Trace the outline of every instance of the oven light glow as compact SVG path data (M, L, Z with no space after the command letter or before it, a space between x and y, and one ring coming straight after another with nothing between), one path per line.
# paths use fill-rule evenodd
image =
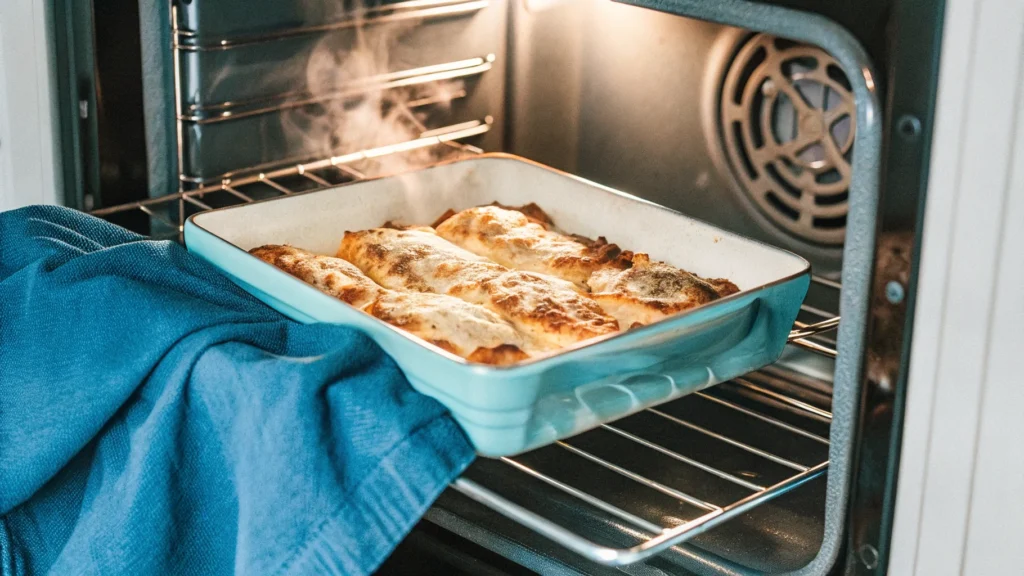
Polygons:
M861 69L868 89L873 90L875 89L875 85L871 71L866 67Z

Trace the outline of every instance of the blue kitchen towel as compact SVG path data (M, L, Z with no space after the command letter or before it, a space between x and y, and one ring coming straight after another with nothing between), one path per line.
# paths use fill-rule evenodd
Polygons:
M440 404L413 391L390 358L361 333L336 325L302 325L282 318L174 243L151 241L93 217L59 207L33 207L0 214L0 565L4 574L188 574L372 574L444 488L474 457L465 436Z

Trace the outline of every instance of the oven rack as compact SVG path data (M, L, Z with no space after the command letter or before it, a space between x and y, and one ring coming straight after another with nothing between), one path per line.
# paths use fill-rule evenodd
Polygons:
M773 384L788 379L783 371L770 367L640 413L533 452L476 465L450 488L594 563L615 566L636 563L663 552L827 473L828 465L828 426L832 418L830 410ZM837 328L839 318L835 316L813 324L798 324L790 334L790 343L832 358L836 352L820 344L808 346L797 342ZM611 501L621 494L590 478L581 478L568 460L574 460L598 473L624 479L632 504ZM651 498L674 501L696 515L683 519L669 515L670 523L651 518ZM738 452L748 459L744 470L765 466L774 468L775 476L768 482L755 481L745 471L738 471L734 455ZM818 444L817 459L806 456L806 452L780 454L778 449L794 442ZM676 433L720 447L732 454L723 457L706 447L681 446ZM735 418L727 426L700 418L709 409L726 410ZM737 438L736 430L749 429L736 423L760 426L764 436ZM686 469L682 477L652 478L649 470ZM610 532L635 542L623 548L608 544ZM538 486L524 497L514 485L528 481ZM651 457L629 463L627 452L643 451ZM560 508L577 508L571 515L549 513ZM613 441L620 445L602 451L601 446ZM828 285L831 281L815 277L815 283Z
M480 149L459 141L489 132L494 120L488 116L481 119L430 130L424 129L416 139L342 155L282 166L281 164L251 167L245 170L227 174L217 182L209 183L192 182L187 176L180 176L182 185L178 192L159 197L92 210L90 214L101 217L137 210L147 215L153 224L153 237L159 239L176 239L183 243L184 221L190 214L210 209L314 190L360 180L367 177L358 167L360 163L421 149L435 147L452 154L481 153ZM186 185L199 186L189 190Z
M489 6L491 0L408 0L349 10L340 18L330 22L285 28L258 34L224 36L213 38L204 38L200 31L177 25L177 19L172 20L174 49L181 52L219 52L281 40L342 30L409 20L423 20L448 17L476 12Z
M466 78L479 75L491 70L496 59L495 53L483 56L375 75L349 81L327 94L316 95L306 92L289 92L255 98L188 105L185 112L178 116L177 121L199 125L209 125L265 115L291 109L353 99L366 94L424 85L429 83ZM444 100L436 96L413 99L404 104L411 109L454 100L468 95L463 87L445 95Z

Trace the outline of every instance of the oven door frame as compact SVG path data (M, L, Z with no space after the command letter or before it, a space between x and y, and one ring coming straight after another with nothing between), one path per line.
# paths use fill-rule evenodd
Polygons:
M885 574L888 566L906 399L906 391L929 168L946 0L895 0L889 5L884 47L879 47L851 17L858 16L831 3L811 0L775 0L772 8L741 0L721 0L713 7L702 7L697 0L617 0L651 9L748 28L756 20L761 31L842 50L847 48L829 38L820 38L786 22L784 13L797 9L838 21L846 29L839 31L853 38L852 29L861 33L856 40L871 47L872 56L885 55L885 72L878 80L884 90L881 151L879 173L880 194L874 230L854 230L854 234L873 234L872 264L851 274L844 263L844 289L868 288L867 311L863 326L847 327L847 331L862 330L863 352L854 370L861 384L857 412L844 522L845 534L841 539L847 554L837 553L831 572L853 574ZM840 314L847 323L860 321L848 301ZM886 257L894 248L906 256L895 263ZM861 351L855 335L849 349ZM862 285L848 279L859 274ZM767 24L765 15L779 16Z

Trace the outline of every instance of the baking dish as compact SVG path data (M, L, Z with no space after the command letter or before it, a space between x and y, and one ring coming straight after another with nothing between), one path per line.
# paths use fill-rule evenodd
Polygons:
M403 174L197 214L188 219L184 230L187 249L212 263L245 289L289 317L302 322L333 322L359 327L391 355L416 389L439 400L450 409L480 454L495 457L515 454L561 439L770 364L779 357L810 282L810 265L798 256L716 228L654 204L523 159L503 154L486 154ZM262 244L289 244L319 253L334 255L344 231L376 227L389 220L428 224L448 208L457 210L496 201L509 206L537 202L563 230L592 237L603 236L629 250L640 251L705 277L727 277L742 289L739 293L638 329L586 342L553 355L505 367L471 364L332 298L245 252Z

